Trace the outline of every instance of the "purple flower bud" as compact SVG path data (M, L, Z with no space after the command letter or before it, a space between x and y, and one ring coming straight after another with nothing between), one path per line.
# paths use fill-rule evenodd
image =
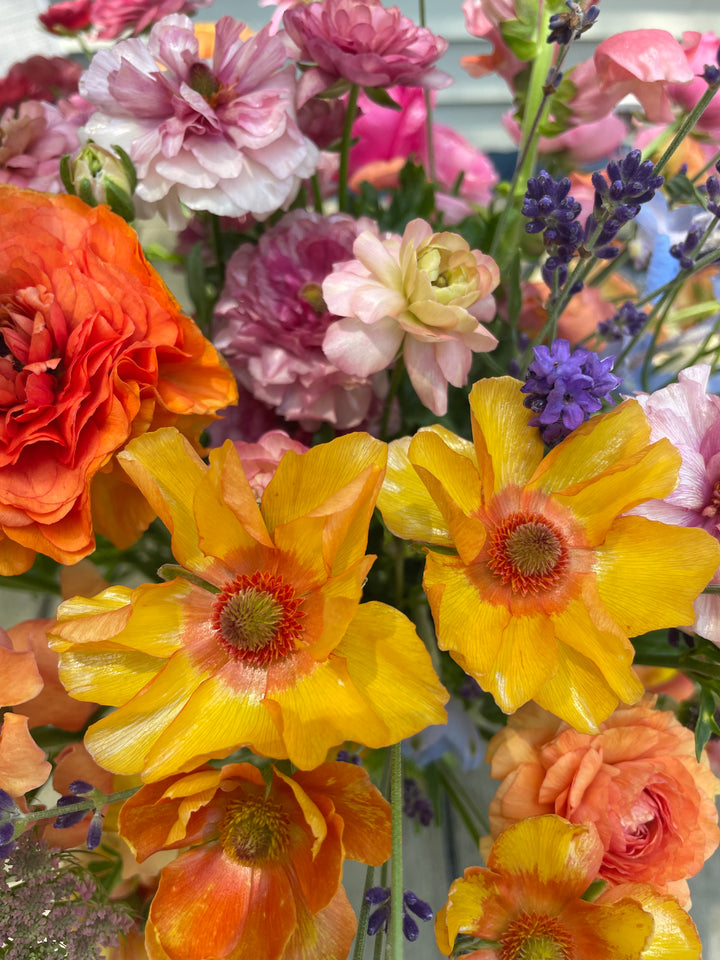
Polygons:
M76 796L88 794L94 789L92 785L82 780L75 780L69 784L68 790L70 794Z
M369 917L368 922L367 932L369 936L375 936L379 931L383 929L387 930L390 913L390 909L389 904L374 911Z
M411 891L407 890L404 895L404 905L422 920L427 922L433 919L433 912L430 906Z
M382 887L373 887L366 892L364 898L365 902L372 905L377 905L385 902L390 899L391 892L390 888Z
M6 845L13 840L15 832L15 824L9 820L0 824L0 846Z
M60 814L55 817L54 826L59 829L63 829L71 827L80 822L86 815L89 811L86 809L63 814ZM77 803L78 801L76 796L61 796L57 801L56 806L61 807Z
M402 923L404 936L409 942L413 942L417 940L419 936L419 928L415 920L406 913L404 913Z
M100 813L96 811L91 820L87 835L86 844L88 850L93 850L97 848L101 842L103 819Z

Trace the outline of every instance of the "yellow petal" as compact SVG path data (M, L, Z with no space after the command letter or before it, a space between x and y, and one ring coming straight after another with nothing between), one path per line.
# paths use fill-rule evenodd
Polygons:
M691 918L682 908L675 898L659 892L648 884L623 884L607 889L599 899L599 903L615 903L622 899L629 898L639 903L646 912L650 914L654 922L653 933L650 941L641 954L641 960L701 960L702 945L696 928Z
M693 623L694 617L693 602L710 580L720 562L720 544L703 530L663 524L640 517L620 517L611 527L604 543L596 549L595 567L598 592L609 613L630 637L655 629Z
M546 710L563 719L581 733L596 733L599 724L611 714L618 704L618 697L610 688L600 671L588 659L564 644L559 644L557 671L534 694L534 701Z
M483 379L474 384L469 396L472 418L473 436L482 483L484 499L486 504L495 493L510 485L523 486L528 482L543 457L544 449L539 430L527 424L536 415L524 406L521 391L522 382L509 377Z
M221 448L210 451L208 477L213 486L218 504L225 504L242 522L243 527L255 542L271 547L272 542L268 533L254 494L245 473L237 450L232 442L227 440ZM239 548L242 544L236 544L235 549Z
M499 643L494 661L486 674L476 678L482 687L493 695L503 712L510 713L534 697L536 693L556 672L558 664L558 647L552 623L546 618L541 617L512 617L506 626Z
M497 882L497 876L488 870L477 867L470 867L465 870L464 877L454 881L449 890L447 904L437 913L435 928L437 944L440 951L447 956L451 954L457 937L461 934L479 936L489 932L486 926L488 918L491 924L495 917L486 918L486 908L491 908L493 914L497 914L496 903L499 897Z

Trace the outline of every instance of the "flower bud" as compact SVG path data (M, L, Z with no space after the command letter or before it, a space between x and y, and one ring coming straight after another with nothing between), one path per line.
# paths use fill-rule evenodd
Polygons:
M68 193L79 197L92 208L99 203L105 203L114 212L127 221L132 221L135 217L132 196L137 180L132 161L122 148L114 145L115 154L90 141L73 156L67 155L62 158L60 170L64 185Z

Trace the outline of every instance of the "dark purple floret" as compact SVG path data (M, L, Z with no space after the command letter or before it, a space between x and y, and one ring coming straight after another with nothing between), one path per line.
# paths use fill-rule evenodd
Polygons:
M378 907L370 915L368 922L368 935L374 936L381 930L387 931L391 910L391 889L386 887L374 887L367 891L364 898L366 903ZM406 890L403 895L403 918L402 922L404 937L411 942L417 940L419 933L418 925L408 912L409 910L425 922L432 920L433 912L429 905L420 899L411 890Z
M605 174L597 170L591 175L595 193L593 213L586 222L584 241L588 249L596 256L606 259L617 254L609 245L623 225L636 217L642 204L650 201L664 181L664 177L654 174L654 164L650 161L641 161L642 153L635 149L618 161L609 161ZM601 234L594 236L599 227Z
M711 65L705 64L703 70L702 77L710 87L720 81L720 67L716 65Z
M529 422L531 426L539 426L544 443L553 447L603 406L603 402L615 403L611 393L622 381L612 373L614 356L602 360L591 351L580 348L572 352L568 341L559 338L549 347L542 345L534 348L535 359L529 365L525 383L520 391L527 394L523 404L538 415Z
M350 753L347 749L342 749L337 752L336 757L337 761L345 762L360 766L362 765L360 756L356 753Z
M60 829L70 828L80 822L89 811L86 809L63 814L60 814L55 817L54 826ZM68 795L70 796L62 796L58 799L56 806L61 807L70 805L78 802L77 796Z
M598 326L598 331L606 338L612 340L620 340L624 336L636 336L644 326L648 315L640 309L631 301L626 301L610 319L601 322Z
M81 780L76 780L72 782L68 786L69 793L75 796L79 796L91 793L94 788L91 784Z
M551 17L548 24L550 31L547 42L568 45L591 27L597 19L599 14L599 8L593 4L585 12L581 5L573 0L566 0L567 11L563 11Z
M430 906L415 895L412 891L409 890L404 893L404 904L406 908L410 910L418 917L425 922L432 920L433 916L433 912Z
M682 242L671 246L670 253L675 259L679 260L681 268L688 271L694 267L694 255L699 254L700 250L698 248L704 232L703 228L698 224L694 224L690 229Z
M705 184L708 198L706 206L707 211L720 218L720 180L714 175L709 177Z
M97 812L92 816L86 840L86 845L88 850L94 850L99 846L102 836L103 819L101 813Z
M411 778L405 778L403 785L403 811L410 819L416 819L422 826L429 826L432 822L434 818L434 810L431 801L423 793L416 781Z
M556 274L557 285L561 288L567 277L567 266L584 240L583 226L576 221L581 211L581 206L569 193L571 185L569 177L556 181L544 170L537 176L529 179L521 211L531 221L525 225L526 232L533 234L543 233L543 242L548 256L542 268L543 280L551 287Z

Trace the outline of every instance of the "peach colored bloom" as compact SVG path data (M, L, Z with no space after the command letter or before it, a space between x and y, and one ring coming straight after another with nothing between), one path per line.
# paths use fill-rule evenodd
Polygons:
M671 711L654 710L652 698L633 706L619 708L601 725L598 734L582 734L536 707L526 707L511 718L507 727L494 736L488 746L487 758L494 778L503 780L489 808L492 836L497 836L507 825L528 817L553 812L575 823L592 823L597 829L605 851L598 873L611 883L648 882L685 902L688 898L686 879L696 874L718 845L720 833L714 799L719 785L706 760L696 761L693 732L682 726Z
M62 563L74 563L94 549L93 527L122 548L132 545L154 516L146 501L115 469L114 455L131 437L171 423L194 439L219 409L235 401L235 381L214 348L186 316L142 254L135 231L103 205L91 209L75 196L44 194L4 185L0 186L0 215L4 227L0 241L0 317L3 345L0 358L0 574L13 575L29 569L37 550Z
M14 797L20 797L26 792L43 784L50 774L51 767L45 758L45 753L34 742L29 732L27 716L6 711L0 724L0 788ZM13 706L34 697L42 688L42 680L31 651L15 651L7 633L0 628L0 707Z

